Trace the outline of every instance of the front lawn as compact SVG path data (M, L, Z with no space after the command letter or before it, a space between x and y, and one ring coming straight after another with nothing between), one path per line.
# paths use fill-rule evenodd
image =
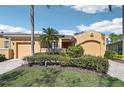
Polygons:
M72 87L81 87L85 86L94 87L98 86L99 87L112 87L117 86L115 87L124 86L124 82L123 82L119 80L118 79L103 75L97 73L92 71L80 69L79 68L69 67L51 66L47 67L39 66L27 67L29 66L23 66L4 74L0 76L0 86L13 87L31 87L29 86L38 87Z

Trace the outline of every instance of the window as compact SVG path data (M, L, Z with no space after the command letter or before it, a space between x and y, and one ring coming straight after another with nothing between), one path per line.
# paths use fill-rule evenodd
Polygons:
M4 48L9 48L10 46L10 42L8 41L4 41Z
M48 46L47 42L43 41L41 43L41 48L47 48Z
M120 44L118 44L118 53L122 53L122 45Z
M50 48L52 48L53 49L58 47L58 42L53 42L50 44ZM41 43L41 48L48 48L48 43L43 41Z
M54 49L58 47L58 43L56 42L52 42L52 49Z

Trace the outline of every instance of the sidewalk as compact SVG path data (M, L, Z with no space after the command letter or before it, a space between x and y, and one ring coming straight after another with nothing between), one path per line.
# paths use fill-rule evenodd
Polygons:
M113 77L115 77L119 79L124 81L124 64L122 63L117 62L110 60L109 61L109 66L110 64L108 74Z

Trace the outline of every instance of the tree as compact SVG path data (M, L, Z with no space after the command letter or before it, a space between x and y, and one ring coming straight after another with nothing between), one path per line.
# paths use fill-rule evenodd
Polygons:
M122 54L124 55L124 5L122 5ZM109 5L109 10L112 11L112 5ZM122 60L124 60L124 56L123 56Z
M122 34L117 35L117 34L112 33L109 35L109 39L110 38L112 42L114 42L120 39L122 39Z
M52 42L56 41L57 43L59 39L59 35L58 31L55 30L55 29L48 27L50 28L45 29L44 27L43 30L43 35L40 36L41 42L46 42L47 44L48 51L51 47L52 45Z

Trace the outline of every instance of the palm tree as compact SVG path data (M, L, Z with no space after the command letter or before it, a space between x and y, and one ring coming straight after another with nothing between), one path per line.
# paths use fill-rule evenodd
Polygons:
M31 27L31 52L33 57L34 55L34 43L35 45L34 40L34 7L35 9L34 5L30 5L30 15ZM46 5L47 8L50 8L50 5Z
M34 5L30 5L30 15L31 27L31 51L33 58L34 56Z
M54 42L58 42L59 38L59 34L58 31L55 30L55 29L48 27L50 28L45 29L44 27L43 30L43 35L40 36L41 42L46 42L48 50L52 47L52 43Z
M124 60L124 5L122 5L122 36L123 34L122 39L122 54L123 56L122 60ZM109 5L109 10L112 11L112 7L113 6Z
M123 35L122 40L122 49L123 59L121 60L124 60L124 5L122 5L122 30L123 28L122 35Z
M122 45L122 49L123 59L124 61L124 4L122 7L122 22L123 24L122 25L123 29L122 27L123 31L123 36L122 41L123 41Z

